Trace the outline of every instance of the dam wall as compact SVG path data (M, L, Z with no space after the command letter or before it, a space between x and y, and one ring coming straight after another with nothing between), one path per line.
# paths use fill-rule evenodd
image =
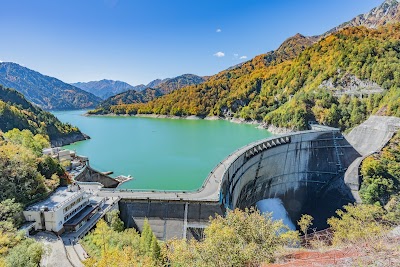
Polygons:
M357 202L361 202L358 192L362 182L360 172L361 165L364 159L369 156L382 150L398 130L400 130L400 118L394 117L372 115L364 122L352 130L346 137L349 142L360 155L347 169L344 179L347 186L352 190L352 194Z
M344 174L348 167L360 154L351 146L338 129L330 128L296 133L270 139L254 145L243 153L228 167L223 176L221 186L221 204L228 209L252 207L261 199L280 198L292 221L296 222L302 214L310 214L315 218L314 226L318 228L326 227L326 219L334 214L335 210L340 208L345 204L355 201L350 189L344 184Z
M203 229L207 226L210 217L215 217L216 214L222 215L223 213L219 203L199 202L166 201L148 200L132 200L122 199L119 203L120 215L122 220L124 221L125 227L134 228L141 232L143 226L144 220L147 219L154 233L159 240L165 240L173 238L202 239Z

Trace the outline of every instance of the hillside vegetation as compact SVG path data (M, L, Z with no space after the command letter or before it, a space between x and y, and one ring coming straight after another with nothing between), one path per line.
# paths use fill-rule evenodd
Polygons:
M182 116L191 115L204 116L238 117L248 120L259 120L276 126L297 129L306 129L308 120L315 120L321 123L344 128L352 127L362 121L370 114L378 111L382 114L399 116L400 72L398 68L400 61L400 25L388 25L378 29L369 29L362 27L344 29L327 37L312 45L315 40L299 35L289 39L276 51L261 55L235 68L221 72L199 85L185 87L148 103L111 106L106 112L118 114L131 114L150 113ZM335 91L319 86L331 78L334 82L349 73L359 79L372 81L386 90L383 94L378 94L362 99L344 96L340 99L334 96Z
M32 239L26 238L23 233L18 233L16 229L20 227L24 221L22 214L24 207L48 196L60 183L60 181L66 181L67 177L63 168L57 161L48 156L42 156L42 149L49 146L49 141L48 136L40 134L33 135L29 130L22 130L14 129L4 133L0 132L0 244L0 266L14 267L15 266L38 266L43 252L43 247Z
M171 239L164 242L157 241L146 219L140 234L134 229L123 229L123 224L116 213L112 214L108 224L104 221L99 221L95 229L84 238L82 243L91 257L84 262L85 266L95 266L99 267L114 266L142 266L205 267L216 266L220 267L241 266L269 266L268 263L279 262L283 264L271 266L299 266L292 261L297 259L290 254L297 251L337 251L341 249L349 251L359 248L356 254L348 254L345 262L337 258L338 266L372 266L371 263L387 261L387 255L396 255L400 252L396 238L386 239L393 223L398 223L399 211L389 211L377 205L349 205L338 211L336 215L327 220L332 229L326 238L300 238L299 232L290 230L280 221L273 221L270 214L261 214L255 209L227 211L226 217L210 218L210 224L205 228L202 240ZM305 226L305 233L312 225L312 217L308 216L310 218ZM399 262L394 259L389 262ZM397 266L397 265L383 265L381 266Z
M207 101L212 105L211 101L217 101L209 98L214 97L218 97L212 89L213 86L220 86L220 83L232 80L237 79L243 75L249 74L258 69L276 65L290 59L292 59L298 55L308 47L312 45L317 39L303 36L299 34L287 39L278 49L258 56L253 59L241 64L232 67L204 80L202 84L183 87L183 89L174 91L173 94L165 98L180 98L186 99L186 94L189 94L193 90L199 90L202 88L212 92L191 93L190 96L187 100L192 102L193 110L197 112L190 114L200 116L205 112L200 112L202 107L196 108L196 105L201 102ZM123 103L118 103L118 107L113 107L101 108L101 110L90 111L89 114L108 113L124 114L125 113L131 114L142 113L157 113L155 112L140 110L138 113L138 108L129 106L130 103ZM149 84L150 87L161 87L165 84L168 85L169 78L164 80L156 80ZM181 112L171 112L169 106L165 110L161 110L156 114L177 115L188 115ZM160 99L157 105L163 105L166 100L164 102ZM152 103L149 105L153 106L155 104Z
M382 151L366 158L362 163L361 172L363 179L360 193L363 203L386 205L392 206L394 202L399 201L400 195L400 130L390 141ZM400 205L398 208L400 211Z
M70 139L73 141L84 140L85 138L79 129L69 124L65 124L61 122L52 114L41 109L27 101L22 94L12 89L6 88L0 85L0 130L6 132L15 128L22 130L26 129L35 134L41 134L48 135L51 142L65 143L63 140Z
M98 108L97 108L95 112L96 114L100 114L105 110L107 110L110 106L122 104L143 103L151 101L163 95L158 89L147 88L147 89L141 91L129 90L125 92L112 96L100 103Z
M111 96L105 100L101 102L95 110L89 112L89 114L105 114L109 113L110 107L116 105L132 104L145 103L152 101L160 97L173 91L189 85L199 84L205 81L207 79L202 77L191 74L183 74L185 75L178 76L174 78L170 78L162 80L158 79L151 82L144 89L136 90L139 86L137 86L133 89Z
M159 90L162 94L168 94L175 90L179 89L186 86L199 84L205 81L206 79L202 77L196 75L190 74L185 74L173 78L167 79L160 83L155 86L154 87L154 88Z

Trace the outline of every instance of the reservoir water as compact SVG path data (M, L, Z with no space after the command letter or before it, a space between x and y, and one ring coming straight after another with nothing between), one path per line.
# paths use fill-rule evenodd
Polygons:
M222 160L235 150L251 142L272 136L267 130L258 129L253 125L237 124L221 120L211 121L207 120L163 119L132 117L99 116L90 117L82 116L86 111L64 111L52 112L63 122L67 122L79 127L81 131L90 136L90 140L83 141L67 146L68 149L76 150L78 155L84 155L89 157L91 166L95 169L101 171L114 171L112 176L125 175L132 175L134 179L122 185L122 188L162 190L194 190L200 187L210 171Z

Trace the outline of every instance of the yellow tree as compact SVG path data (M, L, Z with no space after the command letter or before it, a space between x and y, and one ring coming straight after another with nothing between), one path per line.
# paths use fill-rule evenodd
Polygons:
M263 215L258 211L254 209L243 211L237 209L233 211L228 211L225 217L218 216L210 222L210 224L205 230L205 239L201 242L190 241L186 247L182 241L173 241L167 244L164 253L172 266L257 266L264 262L269 262L273 260L276 251L286 244L292 243L298 241L298 233L291 231L280 221L273 221L270 214Z
M305 236L306 240L307 238L307 232L310 226L314 224L312 222L314 218L310 215L306 214L303 214L300 219L297 223L300 228L300 229Z
M339 217L332 217L328 219L328 223L331 227L333 231L333 243L337 245L344 244L342 243L363 242L368 241L370 238L379 236L389 229L381 220L385 213L382 207L377 205L355 205L351 204L343 207L345 210L337 210L336 213Z

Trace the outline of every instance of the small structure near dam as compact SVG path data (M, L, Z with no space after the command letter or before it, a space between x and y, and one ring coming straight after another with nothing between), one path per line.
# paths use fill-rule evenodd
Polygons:
M360 182L358 170L363 158L381 149L400 126L400 118L371 116L369 120L354 129L348 136L344 136L338 129L317 125L311 125L311 130L277 136L252 143L235 151L215 167L198 190L185 192L179 191L149 191L112 188L102 188L97 194L103 197L120 197L119 206L122 219L127 227L141 229L145 218L149 220L151 226L157 237L164 240L174 237L199 238L210 217L216 214L224 214L227 209L254 207L258 201L272 198L281 200L291 220L295 223L302 214L310 214L315 218L313 226L320 229L326 227L326 220L345 204L359 201L358 193ZM91 182L91 173L82 176L86 182ZM102 182L100 176L92 182Z

